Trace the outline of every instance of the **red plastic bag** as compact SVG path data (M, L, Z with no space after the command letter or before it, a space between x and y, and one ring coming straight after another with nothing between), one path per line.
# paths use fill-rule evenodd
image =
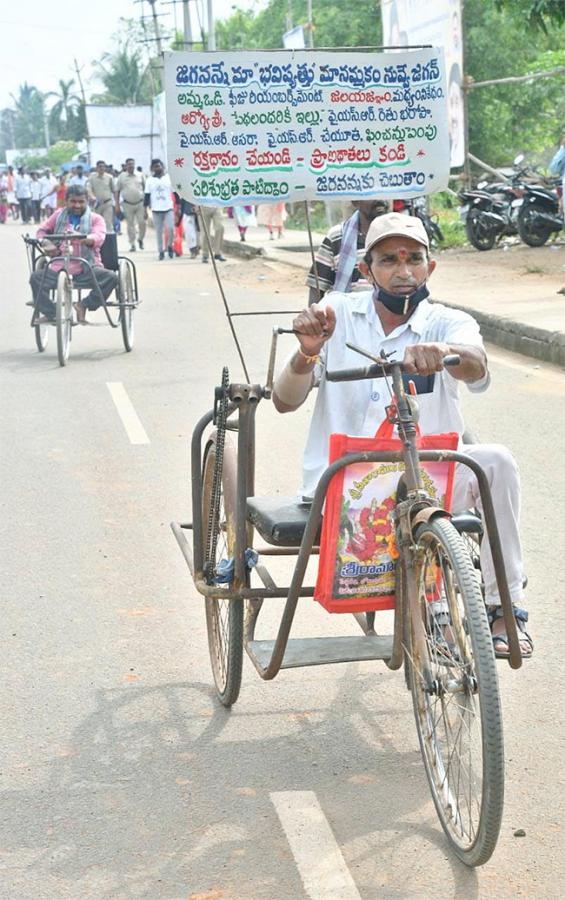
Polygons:
M354 612L391 609L395 607L395 573L398 554L391 512L395 505L398 482L404 470L403 463L363 463L345 466L333 478L328 489L322 528L318 574L314 599L331 612ZM393 436L393 425L385 419L374 438L349 437L343 434L331 434L329 457L330 464L350 452L399 450L402 446L400 439ZM439 506L449 510L451 505L455 464L443 461L422 463L424 486ZM457 432L417 437L418 449L457 449L459 440Z

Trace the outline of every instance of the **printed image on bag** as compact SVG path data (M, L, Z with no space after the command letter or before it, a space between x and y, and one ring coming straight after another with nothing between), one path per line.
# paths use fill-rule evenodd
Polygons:
M347 466L334 476L328 491L322 531L318 577L314 597L330 612L348 612L395 608L396 561L398 556L392 512L395 506L399 479L404 471L404 463L364 462ZM447 462L428 462L422 465L422 478L425 489L435 505L445 508L450 506L454 465ZM388 428L381 428L375 438L352 438L345 435L332 435L330 442L330 462L349 452L400 449L400 441L390 436ZM419 438L421 447L443 449L457 447L458 435L450 434Z

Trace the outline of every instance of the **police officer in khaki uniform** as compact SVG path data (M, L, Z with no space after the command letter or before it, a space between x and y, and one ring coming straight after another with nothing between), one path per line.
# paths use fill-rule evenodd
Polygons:
M142 173L136 171L134 158L128 158L125 162L125 171L121 172L115 183L115 198L117 215L122 211L126 220L128 237L130 245L130 251L134 252L136 248L136 223L139 248L143 250L143 242L146 230L146 223L148 216L148 212L144 204L145 179ZM120 196L122 205L120 207Z
M105 161L98 161L96 164L96 171L90 174L87 182L89 195L95 200L94 210L103 217L106 225L107 233L114 232L114 195L115 189L113 177L107 171Z

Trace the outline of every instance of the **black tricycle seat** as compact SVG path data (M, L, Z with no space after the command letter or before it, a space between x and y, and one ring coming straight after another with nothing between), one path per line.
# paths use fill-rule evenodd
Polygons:
M247 519L255 528L259 534L268 544L276 546L295 547L300 546L311 508L311 500L300 501L295 497L249 497L247 501ZM483 535L483 525L481 519L472 512L465 512L453 516L451 520L458 531ZM314 543L319 544L320 534L318 534Z
M100 249L102 264L104 268L117 272L119 269L117 234L113 232L108 232Z

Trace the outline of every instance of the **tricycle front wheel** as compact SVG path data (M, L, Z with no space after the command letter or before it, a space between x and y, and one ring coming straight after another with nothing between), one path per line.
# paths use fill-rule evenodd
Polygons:
M48 343L49 331L49 325L43 323L34 325L35 337L37 348L40 352L44 352L47 347Z
M476 573L462 538L447 519L442 518L420 525L415 535L420 560L417 578L417 607L410 610L407 654L416 723L426 772L439 819L452 847L463 862L470 866L482 865L489 859L496 845L502 817L504 786L504 761L501 711L493 646L484 604Z
M210 581L219 562L233 558L235 542L235 495L237 455L234 446L226 439L223 450L219 450L215 435L206 447L203 470L203 523L205 538L205 558L209 564L208 576ZM219 700L224 706L229 707L237 700L241 686L243 651L243 601L226 598L206 598L206 619L210 657L215 684Z
M58 276L56 288L56 320L57 342L58 358L60 366L66 366L69 356L72 331L72 319L73 315L72 298L72 290L68 274L65 270L61 270Z

